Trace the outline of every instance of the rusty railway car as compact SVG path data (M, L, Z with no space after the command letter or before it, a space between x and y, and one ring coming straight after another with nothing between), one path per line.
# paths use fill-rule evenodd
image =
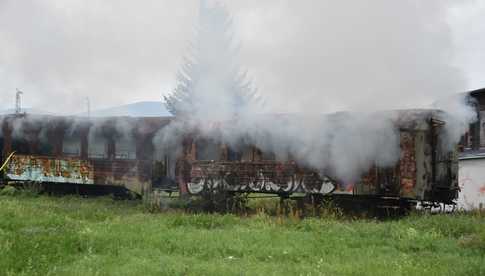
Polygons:
M377 202L400 207L419 202L454 204L459 192L457 177L458 165L457 150L445 150L442 144L444 122L437 120L437 111L431 110L401 111L394 123L399 130L400 146L399 160L395 166L385 168L374 166L355 183L345 183L334 180L331 176L301 166L293 160L279 161L271 154L249 145L237 152L226 145L215 143L199 135L187 135L179 141L179 145L167 148L159 145L156 138L174 118L132 118L122 117L99 119L82 119L71 117L16 115L5 116L2 121L2 135L0 139L2 164L11 153L15 152L2 176L4 182L41 182L54 188L67 187L102 189L119 189L143 195L157 189L175 190L184 195L198 195L217 190L229 193L267 193L287 197L293 195L331 196Z
M173 166L163 154L158 155L152 141L158 130L170 122L172 118L135 118L123 117L96 119L69 117L24 115L6 115L2 121L2 137L0 141L2 164L13 153L2 176L4 182L17 182L21 183L30 182L41 183L54 190L73 189L89 192L110 193L130 191L138 195L143 195L155 187L163 185L171 185L175 177L170 175Z
M179 178L179 186L190 194L202 194L206 191L217 189L234 193L269 193L287 197L294 194L319 198L326 197L364 203L387 208L408 208L420 202L424 205L435 206L442 204L454 205L458 195L458 154L456 146L451 149L445 145L445 122L439 120L440 110L404 110L398 112L393 122L399 133L400 154L398 162L393 167L383 167L373 166L357 182L347 183L336 180L327 172L323 173L303 167L293 160L280 161L275 159L275 155L263 152L257 148L249 146L241 152L235 153L227 145L211 145L209 141L189 140L184 147L182 177Z

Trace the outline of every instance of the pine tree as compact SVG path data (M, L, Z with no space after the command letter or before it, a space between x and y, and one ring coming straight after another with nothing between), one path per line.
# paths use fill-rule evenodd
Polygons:
M261 101L251 83L247 78L246 73L241 71L238 62L239 49L234 41L233 22L227 10L220 4L209 5L205 0L201 0L198 24L195 39L191 46L189 55L185 59L183 65L177 74L177 86L169 96L164 97L166 107L173 114L179 116L199 116L213 113L210 119L227 119L247 111L249 107L261 105Z

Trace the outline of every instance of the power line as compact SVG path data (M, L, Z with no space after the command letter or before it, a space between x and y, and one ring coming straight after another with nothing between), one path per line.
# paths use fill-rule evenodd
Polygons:
M87 113L87 117L90 118L91 114L91 110L90 101L89 97L86 97L86 101Z
M20 91L17 87L16 92L17 90L16 94L16 98L15 111L16 114L20 114L22 112L21 107L21 96L23 93L24 92Z

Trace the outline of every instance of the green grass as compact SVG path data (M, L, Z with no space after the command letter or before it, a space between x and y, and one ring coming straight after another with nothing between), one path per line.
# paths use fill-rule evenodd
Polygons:
M108 198L86 199L71 197L58 198L27 195L0 196L0 275L485 275L485 216L480 214L432 215L413 215L400 220L388 221L359 220L328 218L299 220L258 215L243 218L231 215L187 214L171 211L155 214L147 213L142 204L135 201L114 201Z

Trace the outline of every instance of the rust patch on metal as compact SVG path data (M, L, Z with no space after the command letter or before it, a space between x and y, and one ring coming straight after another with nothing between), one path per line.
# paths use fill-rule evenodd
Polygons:
M415 142L415 137L411 133L405 132L401 132L401 153L399 165L400 176L401 196L408 197L414 197L414 190L416 183L416 165Z
M7 169L6 176L9 180L60 183L87 184L94 184L93 166L88 161L79 159L67 158L58 159L51 157L24 155L16 155L12 157Z

